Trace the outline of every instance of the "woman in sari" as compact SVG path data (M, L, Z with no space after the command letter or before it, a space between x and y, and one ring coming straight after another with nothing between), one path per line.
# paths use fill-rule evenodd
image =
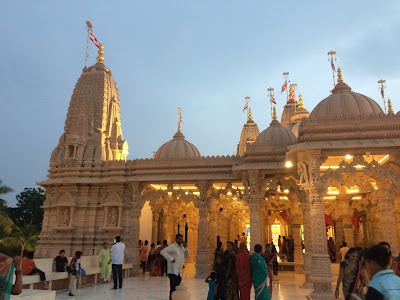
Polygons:
M99 263L101 279L103 279L103 283L108 283L110 279L111 267L111 253L109 249L108 250L108 246L107 242L103 242L103 249L100 251L99 256Z
M236 265L238 277L238 283L240 294L240 300L250 300L250 293L252 284L251 269L251 257L247 249L246 243L242 242L239 247L240 252L236 256Z
M228 253L227 258L227 263L226 284L226 290L225 299L228 300L239 300L239 297L237 283L237 275L235 263L236 263L236 255L233 250L234 248L234 243L228 240L227 245L227 249Z
M1 252L0 254L0 300L9 300L11 295L17 295L21 294L22 290L22 282L21 263L21 259L18 255L13 258L9 257ZM13 281L14 271L16 276L14 286Z
M328 246L328 250L331 262L333 263L336 262L336 250L334 242L332 237L330 237L327 244Z
M261 255L262 247L259 243L254 246L254 252L251 257L252 280L254 285L255 295L255 300L270 300L269 281L268 272L268 268L266 263L264 259Z
M336 298L340 297L339 296L339 288L341 283L342 285L343 295L346 300L351 300L351 294L353 293L357 295L362 298L364 297L363 293L363 289L364 283L368 280L365 276L365 272L363 272L362 264L359 258L359 251L355 248L350 248L347 253L344 260L340 263L340 271L338 277L335 293Z

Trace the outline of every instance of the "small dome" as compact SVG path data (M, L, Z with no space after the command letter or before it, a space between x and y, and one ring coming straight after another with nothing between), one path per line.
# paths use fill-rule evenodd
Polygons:
M294 122L290 124L286 127L290 132L292 132L295 137L298 138L298 133L299 129L300 121L296 122Z
M279 146L288 146L296 143L296 138L291 131L281 126L281 125L277 120L273 120L268 128L261 132L257 138L254 144L258 145Z
M179 130L173 137L173 139L167 142L160 147L157 151L154 156L155 159L176 159L193 158L197 158L201 157L201 155L197 148L192 144L190 142L186 141L184 135Z
M379 105L372 99L364 95L358 93L352 92L350 87L345 83L344 83L340 73L338 83L332 91L332 94L323 100L314 108L309 117L311 119L322 118L334 116L338 117L355 115L359 116L363 115L380 114L384 112Z

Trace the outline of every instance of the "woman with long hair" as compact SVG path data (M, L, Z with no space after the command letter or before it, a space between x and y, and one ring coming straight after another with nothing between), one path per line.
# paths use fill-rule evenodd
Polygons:
M255 295L255 300L270 300L269 281L268 273L269 274L267 265L264 259L261 255L262 250L262 246L257 243L254 247L254 252L251 257L252 280L254 285Z
M239 252L236 256L236 266L238 277L238 286L240 294L240 300L250 300L250 293L252 284L251 269L251 257L247 249L246 243L242 242L239 247Z
M233 250L234 248L234 243L228 240L227 245L227 262L226 283L226 288L225 299L228 300L239 300L239 297L237 283L237 270L235 265L236 261L236 255Z
M363 289L364 283L368 280L365 277L365 272L363 272L363 268L362 263L359 258L359 252L357 248L350 248L347 253L344 260L340 263L340 271L338 276L336 289L335 294L336 298L340 297L339 296L339 292L340 284L342 285L343 294L346 300L351 300L351 294L354 293L360 297L364 297L363 293Z

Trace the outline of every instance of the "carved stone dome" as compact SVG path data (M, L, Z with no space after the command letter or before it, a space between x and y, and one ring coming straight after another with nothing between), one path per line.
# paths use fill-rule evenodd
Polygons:
M173 137L173 139L163 144L157 151L154 156L154 159L178 159L193 158L197 158L201 157L201 155L197 148L192 144L190 142L186 141L184 135L179 130Z
M320 102L312 111L309 117L311 119L330 117L336 116L337 117L341 117L355 115L359 116L384 113L383 112L382 108L372 99L364 95L352 91L350 86L347 85L340 76L338 83L332 91L332 94Z
M273 120L268 128L262 131L257 138L254 144L258 145L275 146L284 146L286 147L296 143L296 138L291 131L281 125L277 120Z

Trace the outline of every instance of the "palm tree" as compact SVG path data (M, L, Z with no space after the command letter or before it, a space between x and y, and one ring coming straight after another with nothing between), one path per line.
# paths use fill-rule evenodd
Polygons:
M7 186L2 184L2 180L0 180L0 196L8 193L13 192L13 189ZM5 200L1 198L0 199L0 207L5 207L7 204L6 200Z
M1 234L0 239L0 244L1 244L7 247L13 247L21 249L21 257L25 250L34 251L39 235L35 228L32 224L27 224L21 227L16 226L8 215L3 212L0 212L0 229Z

